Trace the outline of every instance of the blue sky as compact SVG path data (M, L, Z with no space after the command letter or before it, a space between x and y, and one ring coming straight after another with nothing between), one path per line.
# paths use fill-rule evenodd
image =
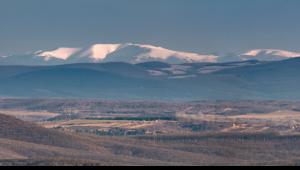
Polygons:
M60 46L84 46L95 43L123 43L128 42L158 45L172 49L203 53L226 53L243 51L256 48L273 48L296 51L300 51L300 0L295 0L0 0L0 55L7 55L13 53L21 53L34 50L53 48Z

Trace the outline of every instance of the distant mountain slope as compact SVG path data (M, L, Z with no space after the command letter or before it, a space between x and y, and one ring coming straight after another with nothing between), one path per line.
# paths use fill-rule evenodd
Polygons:
M79 64L39 67L5 66L0 66L0 96L26 97L51 97L74 98L126 99L149 100L217 100L261 99L278 99L293 100L300 99L300 91L299 93L300 80L297 75L300 71L300 58L296 58L288 60L271 62L260 62L255 60L251 61L227 63L208 63L168 64L160 62L153 62L137 64L115 63L91 64Z
M216 73L216 75L223 76L233 76L245 84L238 84L243 86L243 88L253 91L259 92L260 93L259 97L264 98L274 99L299 100L300 98L300 94L299 90L300 84L300 78L298 75L300 71L300 57L292 59L267 63L253 66L249 66L220 71Z

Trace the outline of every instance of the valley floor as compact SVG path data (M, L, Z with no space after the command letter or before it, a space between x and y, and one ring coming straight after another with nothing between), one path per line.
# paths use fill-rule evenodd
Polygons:
M233 165L300 165L300 103L296 102L263 101L215 102L168 103L152 102L124 102L65 100L0 99L0 165L72 165L79 166L90 165L107 166L120 165L143 165L147 166L160 165L186 165L190 166L197 165L209 166Z

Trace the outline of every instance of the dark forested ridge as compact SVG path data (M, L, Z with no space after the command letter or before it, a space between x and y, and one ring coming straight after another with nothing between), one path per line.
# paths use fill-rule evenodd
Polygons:
M296 58L288 60L271 62L250 61L229 63L199 63L172 65L159 62L154 62L138 64L114 63L92 64L77 64L54 66L0 66L0 95L8 97L27 97L82 98L115 99L160 100L186 101L195 100L246 100L250 99L271 100L296 100L300 99L300 94L298 88L300 84L300 80L298 74L300 70L299 64L300 59Z

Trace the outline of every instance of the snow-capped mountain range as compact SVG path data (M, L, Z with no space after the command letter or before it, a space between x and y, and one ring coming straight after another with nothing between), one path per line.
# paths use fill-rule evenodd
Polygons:
M259 49L253 50L240 54L235 54L229 57L212 55L213 54L201 54L171 50L161 47L150 45L128 43L124 44L96 44L86 47L79 47L75 48L67 47L61 47L49 50L42 50L21 55L0 56L0 65L56 65L61 64L84 63L93 63L116 62L123 62L135 64L139 63L157 61L173 64L208 62L238 61L253 60L271 61L282 60L290 58L300 57L300 53L274 49Z
M254 49L256 50L252 50L245 53L240 56L241 59L244 60L254 59L258 60L271 61L282 60L292 58L300 57L300 53L287 51L283 50L273 49Z
M92 63L115 62L125 62L134 64L139 63L155 61L160 61L174 64L175 63L181 63L204 62L216 62L218 57L214 55L207 55L185 52L175 51L160 47L149 45L127 43L125 44L97 44L84 48L76 48L62 47L51 50L42 50L28 54L24 55L16 55L8 56L0 58L0 64L39 64L44 65L59 64L82 63Z

